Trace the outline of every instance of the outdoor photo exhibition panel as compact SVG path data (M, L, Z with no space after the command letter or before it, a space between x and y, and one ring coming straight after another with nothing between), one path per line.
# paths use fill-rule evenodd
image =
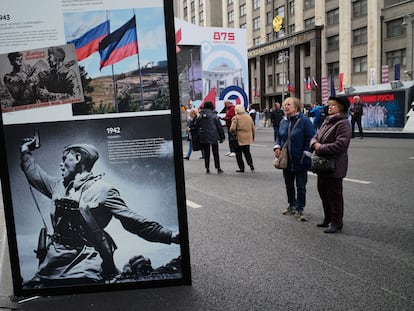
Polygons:
M175 40L172 2L165 0L103 0L99 1L45 0L40 3L32 0L2 3L0 11L0 88L1 122L0 132L1 178L14 291L17 296L56 294L191 284L187 222L175 49Z

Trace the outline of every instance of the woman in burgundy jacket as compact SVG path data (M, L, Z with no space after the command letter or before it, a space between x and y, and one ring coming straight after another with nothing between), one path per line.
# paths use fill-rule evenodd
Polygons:
M312 150L317 154L321 156L331 156L335 158L336 167L331 173L318 173L317 184L318 191L321 199L324 212L324 221L316 226L320 227L328 228L323 232L328 233L334 233L342 229L343 223L343 208L344 204L343 195L343 179L346 175L348 166L348 155L347 151L350 143L351 135L351 130L347 115L350 104L346 97L334 97L330 96L328 100L328 116L325 120L320 129L311 140L310 145Z

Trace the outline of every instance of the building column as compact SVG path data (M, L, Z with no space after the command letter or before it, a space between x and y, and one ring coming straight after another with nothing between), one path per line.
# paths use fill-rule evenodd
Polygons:
M352 9L352 2L348 0L339 0L339 14L340 18L339 27L339 31L340 45L346 48L340 49L339 58L339 67L340 73L344 74L343 87L351 85L352 77L351 78L352 72L352 30L350 26L351 25Z
M369 85L371 84L370 77L371 68L374 68L375 72L375 84L381 84L381 52L382 54L381 47L381 20L379 17L381 13L379 6L378 0L371 0L367 2L367 64L368 68L367 83Z

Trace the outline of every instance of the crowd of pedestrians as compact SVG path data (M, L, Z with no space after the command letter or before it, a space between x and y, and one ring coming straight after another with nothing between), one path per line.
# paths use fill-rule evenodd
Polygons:
M304 211L306 204L306 190L308 179L308 171L312 170L312 158L318 156L334 159L336 165L329 171L314 171L317 175L317 187L320 198L323 215L323 220L316 226L324 229L324 233L335 233L342 230L344 203L342 182L347 173L348 163L348 149L351 139L354 135L354 124L357 123L362 138L362 128L358 119L359 98L354 98L353 106L346 97L330 97L326 105L314 105L306 114L300 99L295 97L287 97L283 103L276 101L272 109L264 111L265 115L264 126L272 125L274 142L273 151L275 159L282 155L282 149L286 148L288 160L287 166L283 170L283 177L287 199L287 206L282 211L282 215L294 215L298 221L307 221ZM251 171L255 170L250 146L254 141L256 133L256 111L251 107L247 112L244 106L239 104L235 105L230 101L225 101L225 117L219 117L212 102L206 102L199 109L193 108L189 109L188 118L189 145L187 155L183 158L189 160L195 143L199 146L196 150L201 150L206 173L210 174L210 148L213 154L214 164L218 174L224 173L220 165L219 146L226 138L220 119L224 121L227 132L229 151L225 156L236 156L237 173L244 173L246 167L243 157ZM348 116L351 112L352 128Z

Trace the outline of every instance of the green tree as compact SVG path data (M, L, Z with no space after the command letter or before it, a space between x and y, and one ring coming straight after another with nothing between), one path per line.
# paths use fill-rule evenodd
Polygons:
M157 95L154 99L152 103L152 110L165 110L170 109L170 98L169 89L165 87L163 87L158 89L158 93Z

